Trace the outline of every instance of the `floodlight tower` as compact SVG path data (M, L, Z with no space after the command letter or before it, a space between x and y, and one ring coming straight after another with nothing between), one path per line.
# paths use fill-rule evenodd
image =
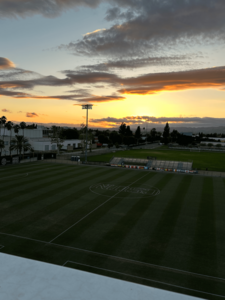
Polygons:
M93 105L91 104L84 104L86 105L82 105L82 109L86 109L86 140L85 155L85 163L87 163L87 145L88 129L88 111L90 108L91 110Z

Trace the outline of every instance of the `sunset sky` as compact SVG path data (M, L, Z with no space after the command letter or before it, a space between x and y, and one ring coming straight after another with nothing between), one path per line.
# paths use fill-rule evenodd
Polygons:
M16 123L22 121L47 125L55 124L78 127L85 121L85 111L81 109L81 104L90 103L94 105L89 115L91 127L117 127L123 121L132 126L148 123L149 128L167 122L196 127L225 126L225 0L219 0L14 0L0 0L0 113Z

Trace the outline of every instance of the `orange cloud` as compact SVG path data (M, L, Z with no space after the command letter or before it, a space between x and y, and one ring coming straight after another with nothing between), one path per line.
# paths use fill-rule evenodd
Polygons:
M225 67L219 67L215 68L203 69L195 70L178 72L149 74L144 75L134 78L128 78L123 80L123 82L126 87L117 91L123 94L137 94L141 95L152 94L157 93L163 91L171 91L193 89L218 88L224 88L225 84Z
M12 113L10 110L6 109L2 109L2 112L11 113Z
M108 102L113 101L124 100L127 98L120 96L113 95L111 96L98 96L88 97L83 99L77 100L80 102L86 103L97 102L95 103L102 102Z
M0 57L0 70L5 69L14 68L15 66L15 64L13 62L6 58Z
M51 76L49 76L31 80L17 80L4 82L0 83L0 96L7 96L15 98L51 99L58 100L69 100L81 103L120 101L126 99L121 95L97 96L90 93L89 90L79 89L76 91L71 91L69 95L66 93L62 95L44 96L30 94L15 90L15 88L31 89L37 86L65 86L78 83L81 84L87 84L106 83L114 87L121 88L117 91L121 94L136 94L140 95L153 94L165 91L175 91L193 89L204 89L208 88L225 89L225 66L213 68L177 72L159 73L151 73L136 77L122 78L114 74L106 72L91 72L87 71L75 73L72 71L65 71L66 77L67 78L61 79Z
M26 118L27 117L31 118L38 117L38 114L37 114L33 112L31 113L27 112L26 114Z

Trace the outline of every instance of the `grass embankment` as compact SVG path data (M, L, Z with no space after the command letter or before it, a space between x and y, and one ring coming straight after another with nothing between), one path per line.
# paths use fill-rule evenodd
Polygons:
M140 149L123 151L119 151L114 153L104 154L96 156L92 156L88 157L88 161L97 162L109 162L113 156L118 157L123 157L142 158L146 160L147 156L156 157L156 159L161 160L189 161L193 161L193 167L201 170L205 170L206 168L211 171L218 171L225 172L225 153L201 152L194 152L179 150L171 150L163 148L152 150Z

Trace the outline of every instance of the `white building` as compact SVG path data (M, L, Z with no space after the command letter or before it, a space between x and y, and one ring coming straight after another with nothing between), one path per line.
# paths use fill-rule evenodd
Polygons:
M10 141L10 137L13 138L17 135L21 135L29 139L28 140L28 141L31 145L35 151L47 152L48 151L56 151L57 149L57 145L56 143L52 143L50 138L43 137L43 135L45 128L40 127L36 129L23 129L25 130L20 129L18 133L15 133L13 129L10 131L5 128L6 129L2 128L0 130L0 138L4 140L5 147L2 151L2 155L10 155L10 149L9 151ZM63 145L63 150L72 150L80 147L81 145L81 140L75 139L71 140L64 140ZM11 151L11 155L17 154L17 151Z
M13 129L10 131L5 128L6 129L2 128L0 130L0 135L2 139L3 135L5 136L9 136L14 137L17 135L23 135L27 138L42 138L43 136L43 130L42 128L32 129L25 129L23 130L21 129L20 128L18 133L15 133Z
M47 138L43 138L39 139L30 138L29 141L29 142L35 151L42 151L40 152L49 151L56 151L57 149L57 144L55 143L51 143L51 139Z
M83 141L76 139L72 139L70 140L64 140L62 149L65 150L75 149L81 147L81 142Z

